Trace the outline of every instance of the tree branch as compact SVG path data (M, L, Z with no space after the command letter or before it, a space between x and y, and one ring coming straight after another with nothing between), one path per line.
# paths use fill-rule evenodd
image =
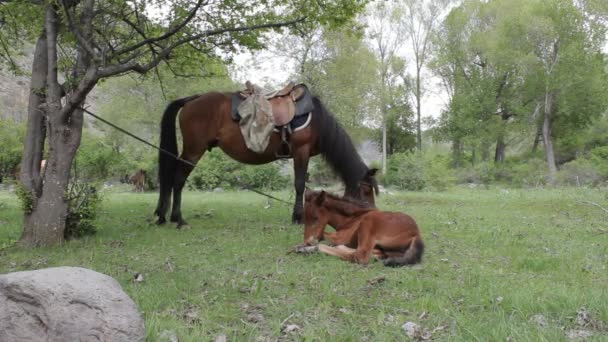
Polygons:
M283 27L296 24L305 20L305 16L291 21L256 25L231 28L227 28L208 30L202 33L192 36L184 38L174 43L160 51L156 57L151 61L143 65L135 62L130 62L123 64L110 66L99 69L98 77L102 78L120 74L130 71L144 74L157 65L163 60L167 58L174 49L189 42L211 36L232 32L239 32L250 31L259 29Z
M73 17L68 8L68 5L70 5L69 0L62 0L62 6L64 10L66 17L68 21L68 26L72 34L75 36L79 43L85 50L93 60L97 61L101 61L101 56L96 52L87 39L84 38L74 25Z
M145 45L160 41L165 40L171 37L180 31L184 27L193 19L196 14L198 10L203 4L203 0L199 0L193 9L189 13L187 17L180 23L160 36L146 39L123 49L119 50L112 56L109 58L111 59L115 57L135 50Z

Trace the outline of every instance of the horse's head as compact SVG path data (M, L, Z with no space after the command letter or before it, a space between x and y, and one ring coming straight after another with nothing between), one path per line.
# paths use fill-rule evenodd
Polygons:
M375 206L375 196L379 196L379 190L377 181L375 177L378 170L377 168L372 168L367 171L363 178L359 181L358 188L358 195L361 200L365 201L370 204Z
M304 243L307 245L314 245L323 239L323 231L327 222L327 213L323 206L326 194L324 191L319 192L306 188L304 196L305 199L304 204L304 221L305 225L304 230Z

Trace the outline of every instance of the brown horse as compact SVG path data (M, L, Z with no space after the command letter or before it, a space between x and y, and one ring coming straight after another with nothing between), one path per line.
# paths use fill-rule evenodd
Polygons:
M401 266L420 262L425 248L416 222L409 216L402 213L381 211L366 203L347 198L334 196L323 191L317 192L306 189L304 218L305 222L304 237L304 245L314 245L325 238L338 247L333 247L319 244L318 249L323 253L339 257L345 260L362 264L367 264L373 255L382 260L385 266ZM335 228L336 232L324 232L326 224Z
M139 169L135 174L129 178L129 182L134 185L135 191L138 192L144 192L145 188L146 179L147 173L144 169Z
M263 153L257 153L248 149L239 127L232 114L232 102L236 93L211 92L177 100L169 104L162 118L160 143L162 148L174 154L178 153L175 124L176 118L180 110L179 120L183 141L183 149L180 158L195 165L205 152L217 147L236 161L248 164L265 164L278 159L283 147L280 133L273 132L266 149ZM357 198L362 197L360 182L368 182L377 192L377 184L374 175L375 171L369 169L359 156L349 136L317 97L311 96L312 108L311 123L306 128L292 132L289 141L289 149L294 162L296 196L292 216L292 222L301 223L303 208L303 196L308 165L310 156L321 154L341 178L345 186L345 195ZM178 228L186 223L181 214L181 200L184 183L194 167L160 152L159 159L159 179L160 187L158 204L155 213L158 217L158 224L164 223L166 214L171 203L171 195L173 192L173 204L170 220L177 223Z

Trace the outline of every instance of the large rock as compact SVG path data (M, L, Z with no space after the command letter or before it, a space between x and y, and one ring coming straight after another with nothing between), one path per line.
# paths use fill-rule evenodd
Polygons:
M75 267L58 267L32 271L18 272L0 275L0 341L144 341L145 335L144 322L135 304L122 289L116 280L106 275L87 269Z

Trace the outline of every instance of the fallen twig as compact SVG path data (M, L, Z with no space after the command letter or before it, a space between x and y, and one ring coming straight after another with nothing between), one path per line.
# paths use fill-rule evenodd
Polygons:
M608 214L608 209L604 207L597 203L589 201L584 200L578 201L576 201L583 204L587 204L595 206L602 210L607 214Z

